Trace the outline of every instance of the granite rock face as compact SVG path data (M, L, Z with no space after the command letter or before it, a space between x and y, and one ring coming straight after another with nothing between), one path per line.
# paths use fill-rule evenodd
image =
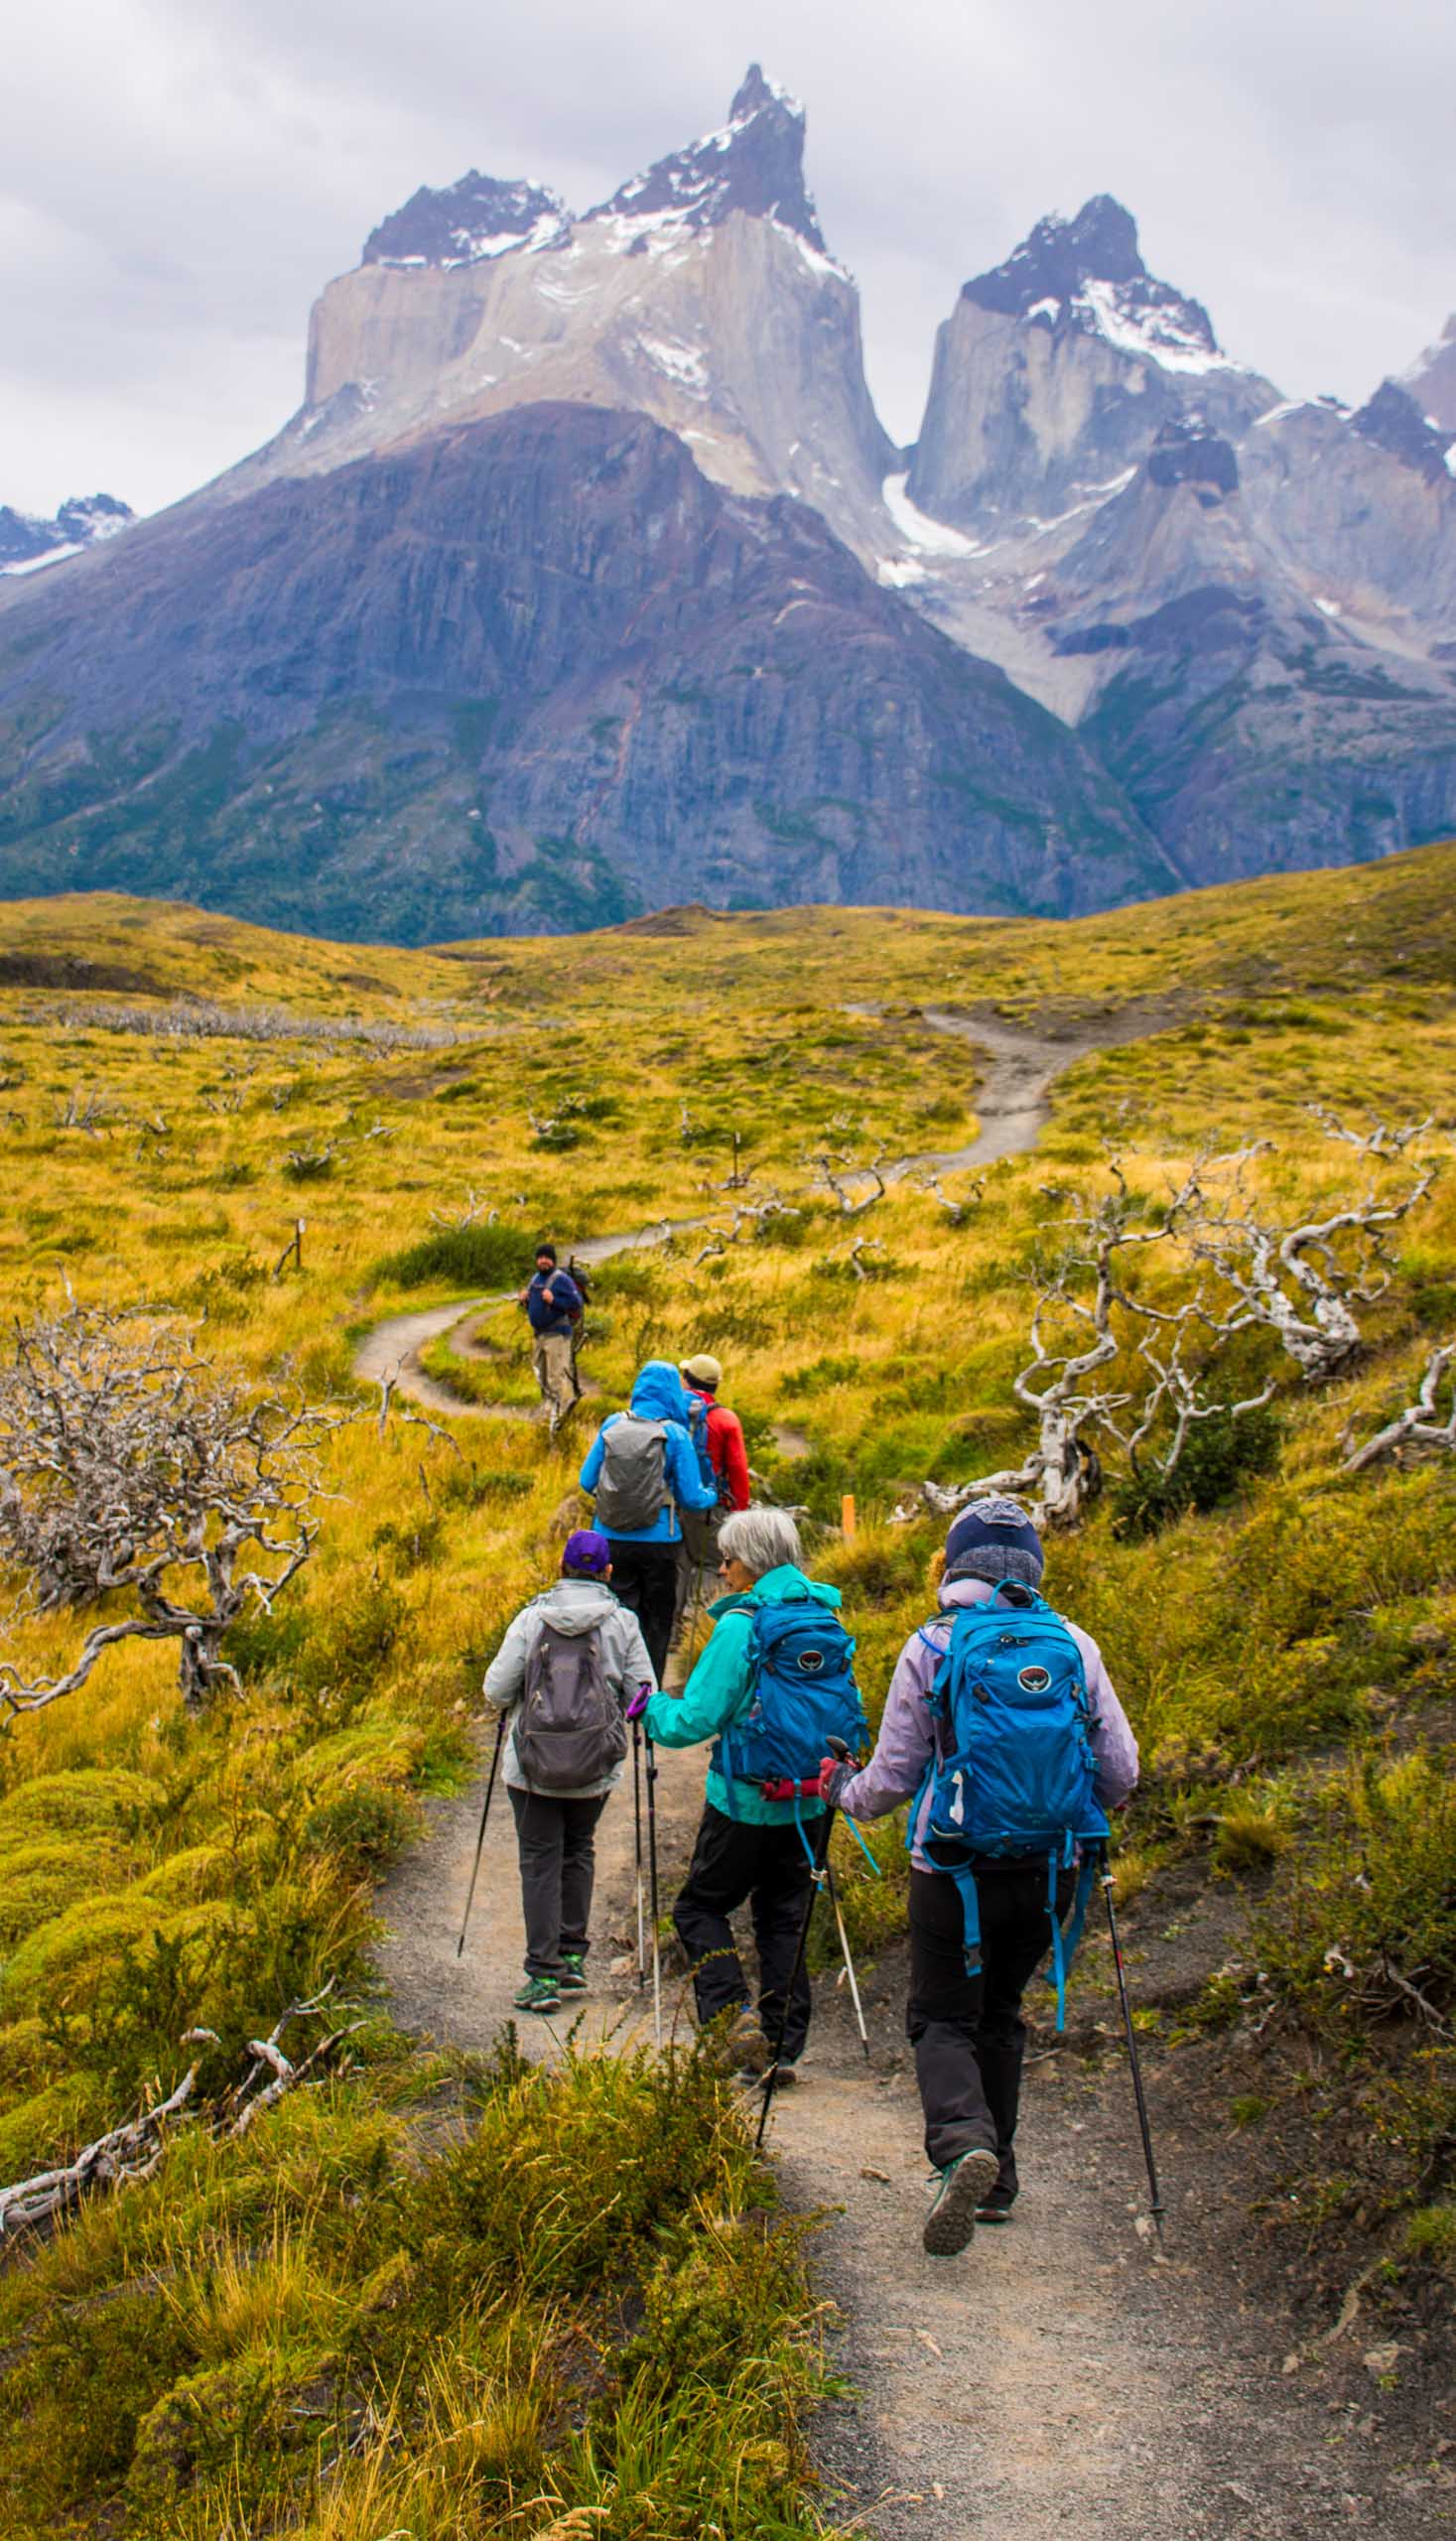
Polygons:
M918 508L964 529L989 532L1057 519L1078 503L1105 493L1142 460L1165 427L1194 414L1216 432L1236 436L1277 398L1272 386L1223 353L1202 305L1149 273L1138 249L1135 225L1124 207L1105 195L1091 200L1072 221L1044 218L1001 265L969 281L938 335L931 389L909 475L908 493Z
M180 515L106 558L76 610L73 582L0 616L0 889L139 887L338 935L415 941L515 928L580 926L692 895L716 907L827 900L1070 913L1172 886L1174 872L1076 736L874 584L807 506L731 498L700 472L677 438L638 417L545 404L442 434L312 482L274 485L216 515Z

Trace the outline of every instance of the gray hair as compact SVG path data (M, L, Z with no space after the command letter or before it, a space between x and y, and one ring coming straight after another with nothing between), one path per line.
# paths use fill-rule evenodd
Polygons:
M798 1531L792 1518L782 1510L771 1508L752 1508L730 1514L721 1525L718 1541L722 1555L738 1560L755 1579L784 1563L802 1567L803 1553Z

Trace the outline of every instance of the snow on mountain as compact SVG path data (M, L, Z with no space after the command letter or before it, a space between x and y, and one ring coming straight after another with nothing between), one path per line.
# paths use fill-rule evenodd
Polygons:
M360 267L330 285L313 311L305 413L223 490L230 497L277 473L320 472L417 432L470 421L527 402L561 401L632 409L689 436L702 468L735 493L800 493L847 534L879 516L878 483L895 455L874 414L863 375L858 299L852 279L827 251L804 176L804 110L752 65L721 127L658 160L583 217L570 214L543 189L473 175L442 193L423 192L370 235Z
M449 271L519 250L536 253L563 240L571 218L559 195L524 181L502 181L472 170L451 187L439 190L423 188L372 231L364 244L362 263L407 268L429 267Z
M1139 250L1135 222L1124 206L1107 195L1092 198L1071 220L1055 214L1042 219L1002 263L968 281L939 333L931 390L909 477L909 494L922 510L965 529L1009 532L1019 522L1054 521L1143 460L1166 423L1197 412L1215 432L1237 435L1277 398L1271 386L1223 352L1204 305L1149 272Z
M136 519L130 507L107 493L70 498L61 504L55 517L48 519L22 514L10 507L0 506L0 574L25 575L61 562L126 529Z

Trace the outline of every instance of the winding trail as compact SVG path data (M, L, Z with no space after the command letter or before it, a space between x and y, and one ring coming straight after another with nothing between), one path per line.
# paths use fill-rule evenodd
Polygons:
M1050 1093L1057 1077L1081 1059L1121 1038L1137 1038L1142 1022L1121 1034L1115 1017L1099 1032L1059 1039L1021 1032L990 1018L926 1007L922 1019L934 1029L963 1040L989 1055L990 1063L978 1091L978 1135L960 1148L910 1153L884 1168L884 1179L892 1184L917 1171L946 1172L972 1169L1032 1148L1050 1115ZM366 1334L355 1350L352 1374L362 1385L381 1386L392 1380L400 1394L433 1413L462 1417L524 1419L540 1417L535 1407L468 1404L425 1372L420 1355L434 1339L456 1334L486 1307L506 1301L509 1291L499 1291L383 1320ZM660 1219L632 1231L582 1240L574 1249L589 1268L630 1251L650 1249L670 1235L696 1231L708 1222L703 1216L676 1220ZM875 1008L852 1005L847 1012L868 1014Z
M1351 2530L1410 2541L1449 2531L1450 2486L1431 2481L1418 2447L1404 2465L1374 2459L1369 2377L1313 2364L1294 2378L1280 2368L1294 2334L1266 2306L1239 2296L1226 2269L1225 2235L1248 2230L1236 2172L1224 2196L1209 2185L1207 2139L1182 2131L1178 2084L1151 2047L1147 2077L1170 2221L1168 2258L1154 2260L1139 2211L1145 2188L1122 2060L1097 2055L1110 1982L1094 1943L1078 1998L1093 1997L1081 2035L1064 2046L1034 2031L1019 2148L1024 2187L1012 2226L980 2233L962 2260L931 2261L920 2247L926 2174L914 2077L902 2031L903 1953L897 1947L860 1975L872 2054L867 2070L841 1983L817 1979L815 2024L800 2082L777 2102L770 2142L788 2206L821 2218L813 2252L816 2284L834 2307L830 2357L860 2396L823 2409L815 2441L827 2512L883 2541L1290 2541ZM487 2050L508 2013L524 1947L512 1821L502 1793L492 1806L466 1953L455 1953L478 1823L481 1788L430 1805L431 1838L396 1866L382 1892L382 1968L400 2024L464 2049ZM926 1019L990 1051L978 1137L959 1150L903 1159L893 1173L970 1168L1031 1147L1048 1116L1051 1084L1076 1059L1133 1030L1053 1042L937 1009ZM606 2047L652 2037L650 1999L636 1985L631 1773L600 1820L592 1988L578 2035ZM423 1373L419 1350L480 1310L482 1299L389 1319L360 1345L354 1373L451 1415L473 1411ZM681 1883L701 1804L701 1754L660 1754L659 1842L664 1906ZM662 1224L577 1248L589 1262L662 1239ZM525 2053L558 2058L569 2025L521 2023ZM666 2023L688 2022L686 1979L666 1973Z

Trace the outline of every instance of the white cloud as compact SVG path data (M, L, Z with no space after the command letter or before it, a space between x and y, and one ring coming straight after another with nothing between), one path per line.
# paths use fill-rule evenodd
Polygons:
M436 0L64 0L11 26L0 127L0 498L49 509L64 493L100 484L149 506L187 490L274 430L300 397L308 306L325 279L353 262L367 227L422 183L448 183L469 165L552 183L579 206L717 119L751 55L807 99L810 172L830 243L861 280L870 380L892 433L914 434L936 328L968 275L1000 258L1039 214L1107 189L1137 213L1149 264L1207 303L1224 343L1294 391L1364 396L1385 372L1403 367L1456 304L1456 155L1448 149L1447 100L1456 81L1456 17L1445 1L1290 0L910 0L888 16L875 0L703 0L690 12L665 0L558 0L549 11L512 13Z

